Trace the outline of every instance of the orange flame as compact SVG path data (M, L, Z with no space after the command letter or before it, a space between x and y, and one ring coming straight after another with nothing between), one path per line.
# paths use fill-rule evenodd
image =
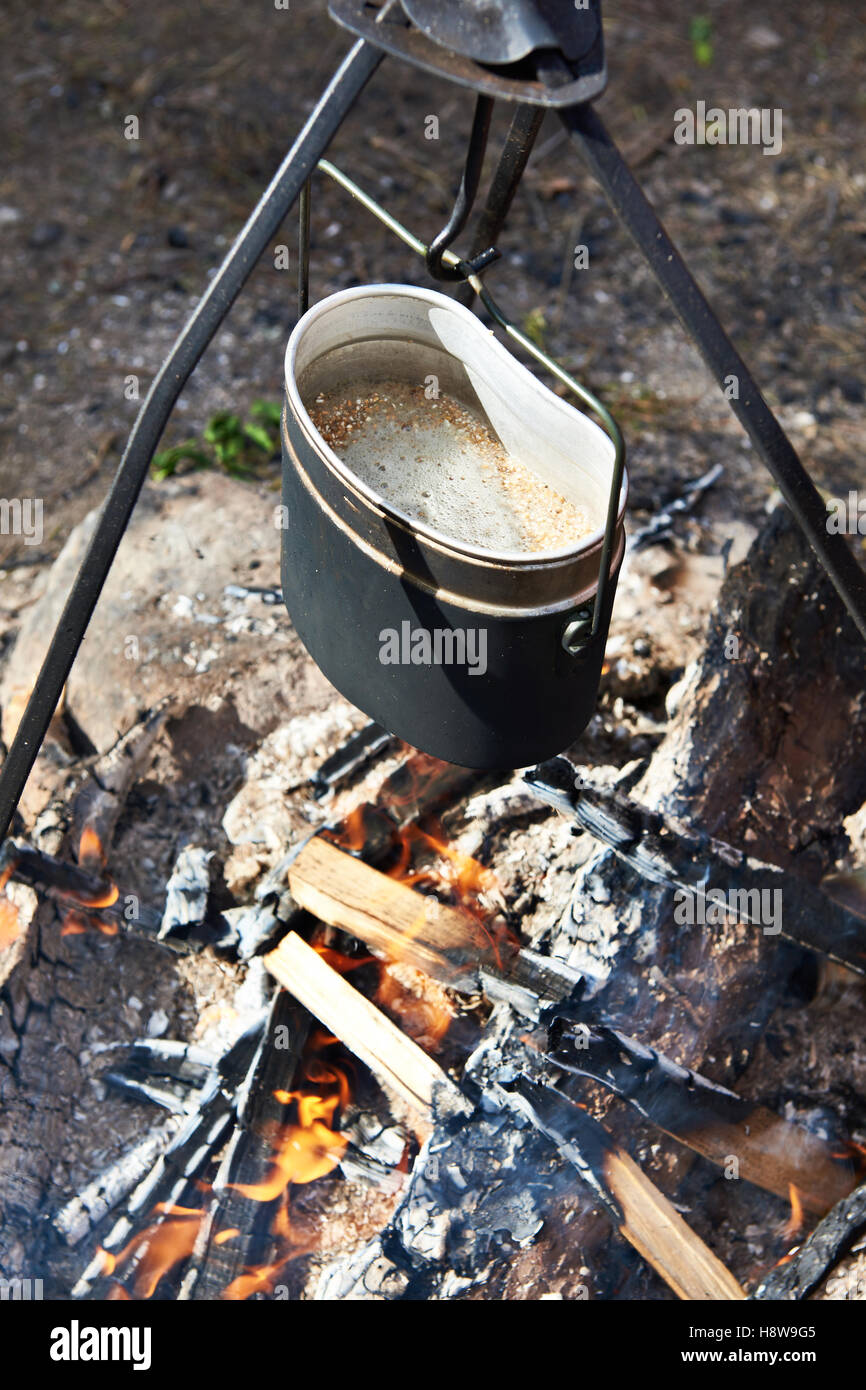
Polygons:
M336 1096L327 1101L312 1096L304 1098L302 1124L281 1127L272 1161L271 1173L260 1183L235 1185L237 1190L254 1201L273 1201L282 1194L288 1185L309 1183L333 1171L345 1151L348 1139L330 1128L330 1122L337 1105Z
M246 1300L253 1294L259 1292L268 1293L272 1291L277 1275L287 1262L285 1256L271 1264L248 1269L244 1274L235 1277L221 1293L220 1298L224 1300Z
M335 1114L349 1103L351 1092L348 1077L343 1069L321 1059L315 1052L332 1041L327 1035L317 1032L310 1037L310 1054L304 1062L302 1087L291 1091L275 1090L275 1098L283 1105L296 1104L297 1121L279 1127L274 1147L271 1170L261 1183L235 1185L236 1190L252 1200L271 1201L281 1197L291 1184L307 1184L333 1171L345 1151L349 1141L334 1128Z
M372 962L375 958L369 955L358 957L350 957L330 947L314 944L313 948L331 968L341 974L346 974Z
M105 852L99 834L90 826L86 825L83 829L80 838L78 849L78 863L88 867L97 866L100 870L105 867L106 859Z
M789 1183L789 1196L791 1207L791 1212L782 1232L784 1237L790 1239L796 1236L802 1228L804 1219L803 1206L800 1194L797 1188L793 1183Z
M351 1097L350 1081L344 1069L317 1054L337 1040L318 1028L310 1036L299 1089L279 1089L272 1092L280 1104L295 1106L296 1120L277 1129L271 1159L271 1169L260 1183L233 1184L234 1189L251 1200L262 1202L278 1202L271 1229L277 1240L277 1255L273 1262L259 1266L251 1266L231 1281L220 1297L226 1300L245 1300L256 1294L273 1291L277 1275L288 1261L308 1252L317 1242L316 1232L303 1233L294 1230L289 1218L289 1190L292 1185L309 1184L334 1171L349 1141L334 1128L337 1112L345 1108ZM222 1232L221 1239L227 1239L235 1232Z
M83 907L96 910L109 907L115 904L119 897L119 889L116 884L112 883L106 887L105 891L93 897L87 897L82 894L76 894L76 900Z
M94 925L102 934L108 937L116 937L119 933L119 925L115 922L107 922L94 918L88 918L85 914L74 909L68 909L65 913L61 930L61 936L81 935L86 933L90 925Z
M426 1051L435 1052L455 1018L455 1009L445 989L421 972L410 967L401 966L398 973L386 966L382 970L375 998L399 1023L403 1031Z
M10 864L0 872L0 951L4 950L13 944L20 934L20 925L18 911L14 904L5 895L5 889L12 876L14 865Z
M21 929L18 911L10 899L3 895L0 899L0 951L5 951L18 939Z
M289 1215L289 1194L286 1190L282 1195L270 1230L279 1243L277 1257L269 1264L258 1266L248 1266L242 1274L233 1279L220 1296L223 1300L244 1300L256 1293L271 1293L276 1283L276 1278L290 1260L296 1259L312 1250L318 1242L315 1231L301 1231L293 1227Z
M168 1218L135 1235L116 1256L102 1249L98 1252L103 1257L103 1275L112 1275L128 1260L140 1253L141 1257L134 1274L131 1296L136 1299L148 1299L152 1297L159 1282L174 1266L192 1254L205 1213L201 1210L159 1204L154 1210L168 1214Z
M398 860L387 872L409 886L426 882L446 891L451 903L466 915L470 934L475 940L480 954L489 956L502 969L504 965L504 958L518 948L519 944L500 915L494 918L495 908L491 909L489 899L502 901L503 895L495 874L473 857L457 849L449 843L441 824L432 820L432 832L415 825L406 826L399 832L400 852ZM410 872L413 850L420 847L436 854L435 862ZM419 929L423 924L423 914L419 921Z
M87 927L87 923L82 914L70 909L65 914L61 931L61 936L81 935L86 933Z

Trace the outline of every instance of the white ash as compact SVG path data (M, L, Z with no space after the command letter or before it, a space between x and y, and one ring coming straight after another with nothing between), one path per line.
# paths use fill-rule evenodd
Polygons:
M323 1271L311 1296L313 1301L388 1301L399 1299L407 1288L410 1277L385 1256L381 1239L377 1237L352 1256L335 1261Z
M335 701L324 710L298 716L268 735L245 763L244 784L226 808L222 824L229 841L236 846L261 847L265 858L284 853L287 846L297 835L301 816L314 823L324 820L326 813L317 803L307 798L301 807L289 805L288 798L305 786L323 760L364 723L364 718L357 709L342 701Z
M159 938L164 938L177 928L203 921L205 917L210 885L210 863L215 853L200 846L190 844L183 847L179 853L166 887L166 901L159 933Z

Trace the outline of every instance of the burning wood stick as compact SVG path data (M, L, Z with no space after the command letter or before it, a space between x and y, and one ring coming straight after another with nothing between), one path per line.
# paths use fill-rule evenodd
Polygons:
M615 1143L599 1123L555 1092L521 1081L519 1095L499 1088L500 1102L527 1115L553 1141L598 1194L623 1234L682 1298L745 1298L741 1287L653 1184ZM441 1069L294 933L264 960L268 969L390 1087L396 1091L420 1113L429 1117L435 1101L468 1116L471 1108L461 1092Z
M559 810L574 815L580 824L649 881L679 889L693 896L709 926L723 894L726 902L736 901L739 920L752 923L769 934L779 934L866 974L866 921L788 870L751 858L730 845L696 831L671 818L666 819L613 789L588 784L565 758L556 758L525 774L528 783L540 797ZM782 903L785 915L770 923L762 921L764 902Z
M286 931L299 929L305 919L304 909L297 903L287 883L288 871L307 844L327 838L363 854L366 861L377 863L393 849L400 829L426 814L431 814L455 797L480 781L483 775L477 771L446 763L422 753L412 752L384 781L374 801L361 803L340 820L333 820L294 846L266 876L256 891L256 903L233 914L240 959L248 959L273 946Z
M835 1158L829 1144L800 1126L787 1123L762 1106L751 1103L615 1029L601 1024L579 1024L570 1035L561 1037L549 1054L549 1060L566 1071L592 1078L628 1102L662 1130L722 1167L735 1155L741 1178L787 1199L793 1184L806 1210L822 1215L856 1186L859 1178L852 1161Z
M736 1154L742 1177L786 1199L793 1183L807 1209L821 1215L857 1184L852 1164L834 1160L826 1142L672 1062L660 1054L611 1029L595 1025L562 1042L550 1056L556 1065L594 1078L631 1103L661 1129L721 1166ZM387 957L408 963L458 991L497 993L495 982L505 980L551 998L573 988L574 978L555 973L555 963L508 945L498 949L460 913L391 879L319 839L305 846L288 873L294 899L320 919L350 932ZM537 994L530 995L537 1009Z
M166 697L160 701L104 755L96 759L90 768L88 780L73 800L71 832L80 863L85 868L99 873L103 866L114 836L116 826L132 787L142 773L175 703L174 698Z
M231 1294L242 1297L256 1288L256 1277L248 1272L253 1268L272 1265L274 1249L279 1243L279 1209L276 1202L289 1181L274 1153L282 1147L290 1158L294 1136L288 1129L291 1090L310 1024L309 1014L281 989L276 990L260 1045L250 1063L237 1106L236 1127L218 1169L189 1270L183 1281L180 1300L212 1300Z
M789 1259L774 1268L755 1291L754 1298L761 1300L805 1300L849 1248L866 1227L866 1183L840 1201L819 1224L804 1243Z
M191 1196L197 1179L209 1160L225 1140L236 1101L236 1093L258 1044L264 1023L263 1018L243 1034L219 1060L201 1095L198 1108L187 1118L148 1174L132 1194L104 1242L72 1290L73 1298L104 1297L110 1286L109 1281L119 1255L125 1250L129 1253L116 1279L125 1283L133 1281L157 1232L174 1209L184 1206ZM145 1231L140 1230L151 1216L153 1221Z
M537 1012L539 999L560 1000L570 995L579 977L569 967L508 942L496 943L464 913L442 904L429 895L420 894L345 853L323 839L313 839L301 851L289 870L289 885L295 901L325 923L346 930L389 959L413 965L445 985L469 994L484 990L491 998L506 999L525 1012Z
M60 855L65 843L69 843L85 869L99 875L112 841L116 825L132 787L144 771L155 744L174 706L173 697L166 697L152 708L105 753L75 762L66 769L63 781L53 798L38 814L31 835L34 846L52 855Z
M435 1100L458 1112L469 1107L459 1090L442 1069L376 1007L343 978L311 947L295 933L290 933L264 960L266 967L283 986L367 1065L385 1087L399 1096L417 1114L427 1121Z
M647 1260L682 1300L742 1300L747 1296L737 1281L625 1151L618 1147L601 1124L556 1091L521 1078L513 1092L504 1092L514 1110L527 1116L536 1128L549 1137L594 1189L623 1236Z
M8 878L24 884L50 897L66 908L74 910L125 934L155 941L177 954L210 944L216 949L226 949L234 942L234 933L222 915L190 927L182 938L176 935L160 936L164 915L138 900L138 895L125 893L115 884L65 860L57 859L22 841L8 839L0 847L0 875L8 872Z

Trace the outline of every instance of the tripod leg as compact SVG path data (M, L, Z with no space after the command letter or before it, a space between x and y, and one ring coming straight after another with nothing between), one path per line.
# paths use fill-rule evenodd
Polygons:
M151 457L173 406L192 371L287 213L356 99L384 55L375 46L359 40L345 58L182 331L152 385L134 425L123 456L94 533L62 613L14 741L0 773L0 841L7 835L15 808L40 747L146 477Z
M767 466L862 635L866 638L866 577L842 535L828 533L826 506L792 445L761 394L757 384L719 322L593 107L584 104L561 112L563 123L604 191L615 212L630 233L722 390L735 377L739 394L728 401Z

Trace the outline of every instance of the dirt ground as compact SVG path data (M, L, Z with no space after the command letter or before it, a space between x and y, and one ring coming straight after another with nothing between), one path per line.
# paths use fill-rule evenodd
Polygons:
M44 499L45 537L37 547L0 535L0 674L21 624L72 528L103 498L138 405L124 394L131 374L144 394L155 370L350 41L329 22L322 0L285 10L207 0L193 12L167 0L144 6L62 0L42 16L12 0L0 20L0 65L9 99L0 118L7 157L0 183L0 496ZM864 443L862 345L866 176L860 170L866 27L858 14L826 4L804 10L744 0L704 3L713 24L713 63L701 68L690 40L687 6L631 0L606 16L610 84L600 109L822 488L835 496L858 484ZM584 759L620 765L657 742L666 692L698 650L717 581L719 538L758 524L774 487L600 194L548 116L489 279L503 307L610 404L624 427L630 452L632 530L718 461L725 472L681 531L697 553L681 555L677 599L652 614L651 662L634 663L636 620L646 596L621 584L602 714L586 736ZM59 939L59 924L46 924L40 962L20 991L17 1025L26 1043L17 1065L22 1115L37 1095L45 1162L31 1176L51 1212L138 1132L141 1108L128 1104L110 1136L94 1141L104 1111L103 1054L151 1024L178 1038L205 1031L237 982L236 972L212 965L154 976L151 948L88 937ZM471 117L470 95L386 60L334 144L330 156L426 240L448 215ZM171 732L120 823L112 867L149 900L157 900L183 830L225 851L220 822L246 753L272 725L218 719L203 698ZM165 435L168 443L200 434L213 412L280 397L284 345L295 320L295 279L266 255L186 389ZM313 201L312 297L370 280L426 282L418 260L322 176ZM682 148L673 143L673 111L700 99L717 106L780 106L784 119L784 151L773 159L754 148ZM325 708L332 696L285 621L293 677L271 722ZM42 1243L54 1296L65 1296L82 1259ZM166 507L187 488L200 499L232 493L204 473L165 487ZM270 509L277 462L264 467L243 514ZM19 1268L28 1236L11 1221L0 1264ZM279 538L268 531L273 553L256 550L257 581L276 583ZM47 1100L44 1056L56 1049L55 1098ZM495 116L489 161L498 153L508 115ZM589 246L589 270L570 271L576 244ZM250 530L238 525L238 566L251 554ZM772 1092L776 1056L769 1044L760 1064ZM439 116L439 142L424 139L428 114ZM139 118L139 140L123 138L129 115ZM294 218L280 235L294 255ZM154 633L165 618L153 597Z
M0 496L32 495L44 500L44 544L0 537L11 563L30 566L56 554L73 524L102 497L138 406L124 395L128 376L138 376L140 395L349 42L318 1L288 10L207 0L194 11L164 0L145 6L63 0L41 14L20 0L10 0L0 21L5 163L0 186L0 427ZM854 484L863 444L860 324L864 306L862 127L862 73L866 28L856 9L822 4L805 10L734 0L702 6L714 25L712 64L699 67L689 35L689 6L629 0L605 17L610 81L601 109L822 487L837 493ZM545 344L617 408L627 429L636 515L719 459L727 469L710 507L740 514L759 510L771 485L604 200L548 116L491 278L505 308L518 320L543 315ZM428 240L447 215L472 114L469 94L387 60L334 143L332 157ZM211 412L279 396L284 345L294 319L294 277L265 258L188 385L167 435L173 441L201 432ZM417 259L322 176L313 199L313 297L365 280L425 280ZM783 152L767 158L755 147L692 147L673 144L673 112L701 98L712 104L781 107L784 121ZM588 245L590 269L571 273L572 246ZM496 154L507 117L498 111L488 158ZM427 114L439 116L439 141L424 139ZM128 115L138 116L139 140L123 138Z

